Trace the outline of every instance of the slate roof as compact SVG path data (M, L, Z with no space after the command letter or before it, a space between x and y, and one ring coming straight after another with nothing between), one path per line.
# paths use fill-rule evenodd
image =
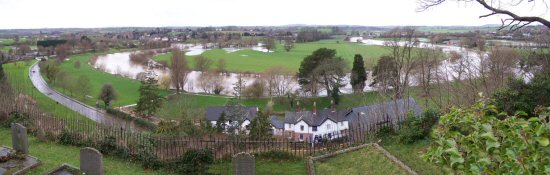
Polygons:
M284 122L280 120L275 116L271 116L271 122L272 126L276 128L277 129L283 129L284 127Z
M326 109L318 111L316 115L311 111L289 112L285 113L285 119L284 123L296 124L297 123L302 120L306 123L311 126L317 126L321 125L324 121L329 120L329 119L335 122L338 122L347 121L346 114L350 112L349 110L339 111L335 111L331 109Z
M395 101L389 101L382 103L371 105L352 108L351 112L347 116L349 119L350 123L354 125L361 124L369 125L370 124L383 122L390 121L394 124L401 120L403 120L406 116L408 112L413 112L417 116L422 115L422 110L420 106L416 102L412 97L408 99L402 99ZM396 105L397 107L397 114L396 111Z
M206 111L206 119L209 121L217 121L221 115L221 114L225 112L226 116L230 116L234 114L231 113L238 113L238 111L242 111L243 115L243 120L248 120L250 121L257 116L258 108L256 107L251 107L239 106L235 105L237 106L212 106L207 108Z

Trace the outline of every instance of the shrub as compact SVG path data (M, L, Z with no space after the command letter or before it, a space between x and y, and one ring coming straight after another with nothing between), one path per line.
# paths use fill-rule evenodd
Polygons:
M212 151L209 149L201 149L197 150L191 150L187 151L184 155L180 157L172 164L172 168L176 173L181 174L195 174L199 175L208 174L207 171L209 167L209 165L213 163L214 161L214 157Z
M139 145L139 152L137 158L142 164L143 167L147 169L157 169L161 167L162 165L160 161L153 153L153 146L155 145L155 141L153 139L149 138L144 140Z
M410 144L423 139L427 137L431 131L434 124L436 124L439 115L437 111L433 110L426 110L421 116L415 117L414 114L410 113L405 121L402 123L401 128L398 133L398 139L401 143Z
M395 135L396 133L394 128L390 126L384 126L378 130L375 134L376 137L379 138L385 138L390 137Z
M453 174L548 174L550 171L550 159L549 144L550 130L548 118L550 115L550 107L546 111L528 119L523 119L530 117L527 113L519 111L514 115L509 116L504 112L499 112L495 106L491 105L486 105L484 101L477 103L470 108L453 108L450 112L445 115L441 116L438 127L432 133L433 141L424 158L430 162L435 163L448 169L455 171Z
M296 156L291 153L284 151L277 150L274 150L266 152L262 153L259 153L255 154L255 157L264 159L277 160L286 161L295 160L299 160L300 158Z
M81 138L76 134L69 131L65 129L63 129L58 138L58 142L64 145L78 145L80 144L79 141Z

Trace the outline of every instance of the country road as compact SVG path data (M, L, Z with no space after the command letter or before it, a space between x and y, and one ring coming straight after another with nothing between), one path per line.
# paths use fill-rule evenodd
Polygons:
M137 126L133 121L130 121L115 117L106 113L101 110L97 109L65 95L55 90L48 85L40 74L40 69L37 62L30 67L29 72L29 77L34 85L39 91L58 103L98 123L108 126L115 126L124 128L129 130L138 131L143 131L147 129Z

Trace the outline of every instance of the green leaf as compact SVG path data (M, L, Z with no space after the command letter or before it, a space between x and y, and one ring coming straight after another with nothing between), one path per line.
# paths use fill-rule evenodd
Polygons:
M457 163L462 164L464 162L464 158L463 158L459 155L452 155L451 158L451 166L452 166Z
M540 142L538 143L542 145L540 146L548 146L550 143L549 139L545 137L540 137L542 138L538 138L537 141L538 142Z

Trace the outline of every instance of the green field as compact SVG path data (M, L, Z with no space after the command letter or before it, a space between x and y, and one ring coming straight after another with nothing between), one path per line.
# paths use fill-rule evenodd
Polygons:
M28 174L32 175L45 174L64 163L68 163L77 167L80 165L79 161L80 147L62 145L51 142L42 142L33 136L29 136L29 149L30 155L37 157L43 164L38 167L31 170ZM170 174L169 172L162 171L144 170L139 164L109 156L103 156L104 168L106 174L126 175L130 174L134 175L143 174L153 175ZM10 130L6 128L0 128L0 145L11 147L12 143Z
M138 90L140 85L139 81L114 75L101 71L95 69L87 63L94 54L89 53L85 54L75 55L71 56L69 60L63 62L60 66L61 70L77 78L82 75L87 76L90 80L92 89L91 94L87 94L94 97L93 99L89 99L83 100L86 104L94 106L97 98L103 85L107 83L111 83L117 92L119 98L111 103L112 106L122 106L136 103L139 97L139 93ZM78 69L74 67L74 62L79 61L81 62L81 67ZM168 94L167 91L163 91L164 96ZM77 99L82 100L82 96L78 96ZM62 91L59 87L58 89Z
M362 54L367 65L374 65L378 58L384 54L389 53L389 50L381 46L368 46L355 43L345 42L341 39L331 39L329 40L322 40L317 42L301 43L295 43L295 48L289 52L286 52L281 44L278 45L275 51L276 52L266 53L249 49L245 49L230 53L228 53L224 50L220 49L214 49L206 51L201 55L213 60L214 64L211 68L215 68L215 63L220 59L225 59L227 69L232 72L252 72L259 73L273 66L281 66L293 71L297 71L303 58L320 48L328 48L337 50L337 55L340 56L346 60L351 68L353 58L355 54ZM169 61L172 54L168 53L155 56L153 60L162 61ZM192 68L195 66L194 56L188 56L188 61Z
M428 175L445 174L443 170L435 165L430 163L423 160L421 156L425 153L430 143L430 140L422 140L412 144L405 144L397 142L395 138L385 139L381 144L381 146L408 166L418 173L424 175Z
M0 38L0 45L10 45L16 42L15 41L14 39L8 39Z
M346 153L333 157L323 160L319 160L315 162L315 168L316 174L321 175L341 175L364 174L394 175L399 174L408 174L377 150L370 146L356 151Z
M8 53L11 48L11 46L0 46L0 52L7 53Z
M255 174L262 175L303 175L307 174L306 169L305 162L304 160L288 161L279 161L267 160L256 158L255 167ZM214 174L229 175L233 174L233 166L231 162L227 161L221 163L215 164L211 166L208 172Z
M53 114L59 117L75 117L81 120L88 120L87 118L57 103L45 95L41 93L36 89L34 87L29 77L29 71L30 65L35 62L13 62L15 63L4 64L3 67L12 88L16 93L26 94L32 97L36 101L39 108L45 111Z

